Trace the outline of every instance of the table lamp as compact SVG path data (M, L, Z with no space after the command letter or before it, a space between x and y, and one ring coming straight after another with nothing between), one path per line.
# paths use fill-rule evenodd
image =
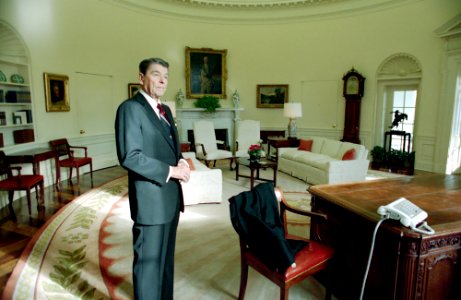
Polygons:
M288 134L289 138L296 138L297 133L297 129L296 118L301 117L302 115L302 106L300 102L295 102L291 103L285 103L284 106L284 116L289 118L288 130Z

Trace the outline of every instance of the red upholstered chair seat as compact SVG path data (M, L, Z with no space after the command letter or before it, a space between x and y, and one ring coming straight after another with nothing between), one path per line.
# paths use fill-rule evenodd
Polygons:
M9 208L13 217L14 215L13 206L14 192L18 190L26 191L26 196L27 196L29 215L31 212L31 189L36 188L36 192L38 207L44 206L44 179L42 175L36 174L21 174L21 167L10 167L7 161L5 153L2 151L0 151L0 177L6 175L6 178L0 181L0 190L9 192ZM14 169L17 174L12 173Z
M92 160L91 158L87 157L81 157L83 158L76 157L72 157L74 158L69 158L61 160L59 161L60 166L69 168L74 167L74 168L88 164L90 164Z
M308 269L311 274L316 273L324 263L331 259L334 253L333 248L317 242L313 241L309 241L309 244L302 249L296 254L295 259L296 267L289 267L284 274L285 280L291 280L300 274L305 273Z
M39 175L21 175L21 180L18 180L18 176L15 176L11 178L8 178L2 181L0 181L0 190L24 190L29 189L40 183L44 179L43 176Z

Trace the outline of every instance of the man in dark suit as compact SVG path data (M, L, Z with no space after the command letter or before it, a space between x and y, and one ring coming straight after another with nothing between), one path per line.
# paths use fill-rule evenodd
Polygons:
M132 231L134 256L133 267L133 282L135 299L173 299L174 257L176 233L179 217L179 210L183 211L184 205L180 181L188 182L190 174L190 170L185 160L181 159L181 155L178 135L170 109L159 101L166 91L168 80L168 62L158 58L150 58L142 61L139 65L139 80L142 88L131 98L125 101L118 107L115 125L117 153L120 164L128 170L130 212L134 223Z

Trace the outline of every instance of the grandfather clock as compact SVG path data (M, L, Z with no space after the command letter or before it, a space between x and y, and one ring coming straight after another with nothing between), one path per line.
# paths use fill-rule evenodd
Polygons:
M361 100L363 96L364 90L364 84L365 78L352 67L342 78L344 82L343 91L343 95L346 100L345 116L343 136L342 141L360 144L359 133L360 112Z

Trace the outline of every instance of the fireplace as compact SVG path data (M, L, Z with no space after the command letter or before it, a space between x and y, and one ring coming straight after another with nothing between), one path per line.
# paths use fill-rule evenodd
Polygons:
M217 140L222 140L229 147L230 151L233 151L235 138L235 124L239 119L239 114L244 108L219 108L215 113L208 113L204 112L204 109L198 108L176 108L177 116L176 120L180 138L181 141L187 141L191 143L191 152L195 148L193 136L193 123L196 121L205 119L213 122Z
M215 129L215 131L216 139L224 142L224 145L218 144L218 149L222 149L225 150L229 149L228 131L229 130L225 128L223 129ZM195 142L194 137L193 130L188 130L187 133L188 138L188 142L190 142L190 151L195 152Z

